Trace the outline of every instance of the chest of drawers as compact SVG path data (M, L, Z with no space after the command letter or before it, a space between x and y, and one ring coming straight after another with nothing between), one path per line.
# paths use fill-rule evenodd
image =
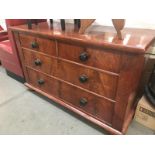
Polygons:
M26 25L23 25L9 28L12 30L18 50L19 56L26 80L26 86L48 97L57 103L75 112L112 133L113 134L123 134L125 133L134 113L136 96L145 60L144 55L154 39L154 36L143 31L143 36L140 31L135 36L133 30L127 30L124 34L124 40L117 40L115 37L115 33L103 32L100 33L90 29L87 34L81 35L75 32L73 26L69 24L66 27L66 32L61 32L59 24L55 24L54 28L52 31L47 23L41 23L36 27L34 24L32 30L28 30Z

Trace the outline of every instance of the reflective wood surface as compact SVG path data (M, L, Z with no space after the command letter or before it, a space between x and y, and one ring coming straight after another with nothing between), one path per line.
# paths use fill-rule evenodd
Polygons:
M125 134L125 133L134 113L136 102L136 97L144 65L145 59L144 55L152 44L151 44L154 40L155 33L153 30L133 29L127 29L123 30L124 40L119 40L114 28L101 26L90 26L84 34L75 33L74 24L66 24L66 31L61 31L61 27L59 23L54 23L53 29L46 23L41 23L37 25L39 26L33 25L31 30L28 29L26 25L11 27L12 32L14 35L20 59L26 80L26 85L30 88L46 96L89 120L106 129L113 134Z
M130 52L134 52L132 51L139 53L144 53L152 41L154 40L155 36L155 31L153 30L141 29L137 29L125 28L122 32L123 40L119 40L116 33L114 28L112 27L107 27L98 25L94 25L90 26L84 34L80 34L76 31L75 33L74 24L66 23L66 29L65 31L61 31L61 27L60 23L54 23L53 25L53 29L51 29L50 25L46 22L42 22L44 23L40 23L36 26L34 23L31 30L27 29L27 25L25 25L10 27L13 30L24 31L25 33L27 32L35 34L44 35L46 35L52 38L58 38L65 41L70 40L77 42L83 43L102 48L103 47L105 48L119 50L123 52L127 51Z

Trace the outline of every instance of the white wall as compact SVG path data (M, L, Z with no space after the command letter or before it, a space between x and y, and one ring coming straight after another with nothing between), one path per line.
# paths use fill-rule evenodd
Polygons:
M5 22L5 20L4 19L0 19L0 25L5 29L6 29Z
M125 27L133 27L142 28L155 29L155 18L151 18L153 19L142 20L138 19L139 20L126 19L126 23ZM111 19L96 19L96 22L93 24L98 24L105 25L105 26L109 25L111 26L112 24ZM4 19L0 19L0 26L1 24L4 29L5 27L5 21ZM66 20L66 22L73 22L73 20ZM57 19L55 19L55 21L60 21Z
M138 19L139 20L126 19L126 23L125 27L129 27L142 28L151 29L155 29L155 18L151 18L153 19L142 20ZM112 26L112 23L111 19L96 19L95 23L93 24L98 24L108 26ZM71 22L72 24L73 20L66 20L66 22ZM55 21L60 21L57 19L55 19Z
M133 19L135 20L130 19L126 19L126 23L125 27L131 27L142 28L155 29L155 17L154 19L152 18L153 19L142 20L138 19L138 20ZM96 23L103 25L112 25L111 19L96 19Z

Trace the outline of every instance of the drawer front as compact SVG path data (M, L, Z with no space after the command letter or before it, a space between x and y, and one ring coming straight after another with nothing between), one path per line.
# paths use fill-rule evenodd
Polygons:
M27 69L28 77L28 83L37 88L49 94L54 96L58 96L58 81L53 78L49 77L45 75L35 71L29 68L25 68Z
M113 72L118 73L120 69L120 63L121 57L120 53L117 52L113 53L110 51L102 50L98 50L89 48L85 48L78 46L76 46L68 44L60 43L59 41L58 46L58 51L59 57L76 62L90 66L105 70Z
M43 55L37 52L33 52L25 49L22 50L23 52L25 65L33 68L48 74L53 75L55 74L56 68L56 62L57 60L53 58L46 56Z
M99 97L86 92L77 88L73 86L71 86L65 83L60 82L60 95L59 93L60 98L67 102L73 106L86 113L92 115L92 116L97 118L110 124L111 124L113 112L113 109L114 103L111 102Z
M55 41L49 39L41 38L29 35L23 34L19 34L21 45L22 47L26 48L31 49L42 52L49 55L56 56L56 45Z
M81 87L89 90L96 93L112 99L115 99L116 90L117 86L118 77L113 75L111 75L101 72L91 69L86 68L82 66L73 63L69 63L64 61L58 60L58 62L56 76L64 80Z

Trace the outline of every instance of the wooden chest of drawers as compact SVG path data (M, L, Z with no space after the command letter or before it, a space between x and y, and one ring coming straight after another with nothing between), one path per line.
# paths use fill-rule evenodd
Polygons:
M81 35L75 32L74 31L73 25L67 25L67 29L66 32L62 32L59 28L59 24L55 24L54 28L52 31L47 23L41 23L36 27L34 24L32 30L28 30L26 25L19 26L10 28L14 34L15 39L24 73L26 80L26 85L30 88L48 97L54 101L75 112L107 130L113 134L120 134L125 133L134 113L135 104L135 99L145 59L144 55L154 39L154 35L147 34L147 31L143 30L143 35L141 35L141 31L135 35L134 34L133 30L127 30L124 34L124 40L119 40L115 37L115 33L99 33L90 29L87 34Z

